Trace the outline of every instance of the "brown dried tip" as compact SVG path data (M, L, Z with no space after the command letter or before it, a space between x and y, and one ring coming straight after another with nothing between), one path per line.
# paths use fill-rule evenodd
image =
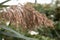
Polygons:
M20 25L24 28L31 29L37 28L41 26L42 25L44 25L46 27L54 27L53 22L53 21L47 18L45 14L42 14L37 11L30 5L23 5L25 6L21 5L20 6L18 5L14 6L10 6L9 8L5 8L5 9L2 14L4 18L4 19L8 20L12 23L15 23L15 25ZM17 27L18 26L16 26L16 27Z

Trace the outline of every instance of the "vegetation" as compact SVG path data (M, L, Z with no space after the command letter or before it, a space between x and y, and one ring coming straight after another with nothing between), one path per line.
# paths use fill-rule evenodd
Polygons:
M54 5L52 8L50 4L49 5L47 4L43 5L39 4L32 3L34 4L30 3L28 3L24 5L19 5L11 6L10 5L8 9L7 6L3 5L5 6L0 6L0 8L2 7L2 8L2 12L0 9L1 13L0 11L0 40L4 39L5 40L59 40L60 38L60 15L59 17L60 11L60 7L56 7L58 6L54 7ZM30 32L30 31L34 31L32 32L36 34L32 35ZM2 4L6 2L6 1L0 4L0 5L2 5ZM5 7L4 9L3 7Z

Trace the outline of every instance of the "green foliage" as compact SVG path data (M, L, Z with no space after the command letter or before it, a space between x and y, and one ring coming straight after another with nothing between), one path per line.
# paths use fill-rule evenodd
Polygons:
M44 9L42 5L38 4L36 5L34 5L34 7L37 11L42 12L44 12Z
M39 39L31 38L27 37L19 33L8 27L5 27L5 25L3 26L4 25L0 25L0 29L1 28L7 31L3 32L5 31L1 31L0 30L1 34L8 36L20 38L27 40L37 40Z
M60 7L56 7L55 11L55 15L56 21L60 21Z

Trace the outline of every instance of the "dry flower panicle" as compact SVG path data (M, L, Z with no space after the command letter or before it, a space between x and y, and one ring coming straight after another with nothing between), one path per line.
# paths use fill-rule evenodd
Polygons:
M34 9L31 5L23 5L25 6L22 5L18 6L20 5L16 5L14 6L10 6L9 8L5 8L6 11L3 10L2 14L4 19L8 20L12 23L15 23L15 25L20 25L24 28L31 29L37 28L41 26L42 25L46 26L47 27L54 27L53 22L53 21L47 18L45 14L40 13ZM15 26L17 27L19 26Z

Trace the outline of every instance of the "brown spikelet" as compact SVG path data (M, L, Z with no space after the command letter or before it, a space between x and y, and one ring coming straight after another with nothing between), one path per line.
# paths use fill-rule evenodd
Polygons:
M37 11L30 5L23 5L25 6L21 5L20 6L18 5L14 6L9 6L11 7L4 9L7 11L3 11L2 14L4 18L4 19L8 20L12 23L15 23L15 25L18 25L18 24L22 26L24 28L31 29L38 28L39 25L39 28L42 24L43 25L47 27L54 27L53 22L54 21L49 20L46 16L45 14L42 14ZM17 27L19 26L15 26Z

